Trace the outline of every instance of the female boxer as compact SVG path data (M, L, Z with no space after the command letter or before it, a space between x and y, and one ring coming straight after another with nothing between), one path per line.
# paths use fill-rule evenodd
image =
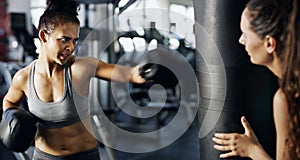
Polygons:
M16 73L12 83L8 92L4 99L3 108L6 112L16 112L18 106L24 97L28 97L29 112L37 119L38 123L37 132L35 138L35 150L33 156L34 160L62 159L83 160L81 159L89 160L100 159L98 153L96 140L88 130L84 124L89 121L88 107L86 101L86 97L89 91L89 80L94 77L108 80L124 82L144 83L146 80L139 75L138 66L134 68L105 63L100 60L90 57L75 58L72 54L75 49L79 34L78 6L75 1L69 0L47 0L47 8L39 20L39 37L41 45L39 57L29 65ZM24 133L26 131L19 131Z

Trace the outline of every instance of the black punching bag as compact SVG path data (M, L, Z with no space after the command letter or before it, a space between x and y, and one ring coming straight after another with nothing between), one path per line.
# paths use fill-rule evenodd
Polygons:
M240 17L245 6L248 1L240 0L194 0L195 18L195 29L197 53L197 75L199 79L200 97L200 103L198 116L200 128L199 133L200 155L201 160L212 160L219 159L220 152L213 148L214 143L212 140L214 133L218 132L227 133L231 132L240 133L245 133L240 121L241 116L245 115L260 141L269 154L274 157L275 153L275 133L272 116L272 97L277 86L276 79L268 69L264 67L251 64L250 59L243 46L237 42L241 34L240 28ZM244 159L240 157L232 157L231 159Z

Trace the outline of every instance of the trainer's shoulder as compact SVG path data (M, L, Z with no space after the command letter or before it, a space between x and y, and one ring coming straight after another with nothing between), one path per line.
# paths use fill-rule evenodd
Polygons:
M278 107L287 106L287 104L288 104L286 95L282 89L280 87L276 92L274 96L273 103L274 101L274 107Z
M289 111L288 110L288 101L286 95L282 89L280 87L275 94L273 100L273 111L275 122L278 120L281 120L286 119L286 115L287 116Z

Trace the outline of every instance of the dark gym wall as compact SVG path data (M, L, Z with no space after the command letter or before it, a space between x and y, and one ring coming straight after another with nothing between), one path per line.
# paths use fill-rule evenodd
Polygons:
M202 138L199 134L200 154L201 160L207 160L218 159L220 152L214 149L212 139L214 132L234 132L245 133L240 121L241 116L245 115L260 141L269 154L275 159L275 132L272 111L272 98L277 87L277 80L267 68L251 64L250 59L243 46L237 42L241 34L240 28L240 20L241 14L248 0L194 0L195 18L195 26L200 25L204 28L218 49L224 64L226 79L225 87L216 85L215 78L221 82L222 75L218 75L219 71L216 70L220 68L221 63L215 64L214 60L215 56L210 53L211 46L202 44L209 40L202 37L199 33L199 27L195 27L197 54L197 73L199 80L200 96L201 102L199 108L199 121L200 127L213 125L212 130ZM226 89L226 98L222 107L210 105L213 104L220 104L222 97L211 96L220 91L220 89ZM204 120L207 115L210 115L209 119L211 124L204 124ZM237 157L231 159L241 159L243 158ZM206 72L208 68L211 72ZM215 124L212 122L217 119Z

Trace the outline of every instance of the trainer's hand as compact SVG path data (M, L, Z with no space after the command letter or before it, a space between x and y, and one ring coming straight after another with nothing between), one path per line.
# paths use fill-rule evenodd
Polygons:
M218 150L227 152L220 155L220 158L226 158L234 156L248 157L252 157L253 152L255 152L255 148L259 146L261 146L260 145L256 136L254 133L244 115L241 119L242 124L245 130L245 134L231 133L216 133L214 138L213 136L213 141L217 144L213 147Z
M139 68L139 72L140 76L146 79L148 84L150 85L155 84L159 84L166 88L172 88L174 87L178 84L178 80L176 76L171 70L164 66L159 64L150 63L146 63L148 64L143 65Z

